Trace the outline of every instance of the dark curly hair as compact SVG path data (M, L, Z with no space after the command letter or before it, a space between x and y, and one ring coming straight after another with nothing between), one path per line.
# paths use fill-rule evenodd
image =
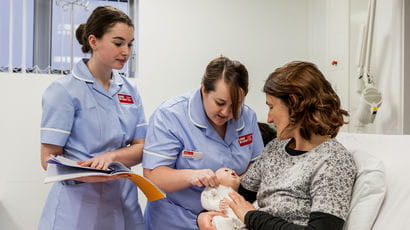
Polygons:
M129 26L134 27L132 21L125 13L118 9L114 7L110 6L100 6L95 9L89 17L86 23L80 24L76 31L76 37L78 41L82 46L82 52L84 53L93 52L88 41L88 36L93 35L98 39L102 38L105 33L117 23L123 23Z
M295 61L278 68L272 73L268 77L263 88L263 92L269 95L279 98L289 108L289 117L290 121L287 127L284 129L283 134L278 133L279 138L293 129L300 124L300 134L305 140L310 140L312 134L324 136L328 136L332 138L336 136L341 126L348 123L344 121L344 116L350 116L346 110L341 109L340 99L332 88L331 85L317 67L312 63L307 62Z

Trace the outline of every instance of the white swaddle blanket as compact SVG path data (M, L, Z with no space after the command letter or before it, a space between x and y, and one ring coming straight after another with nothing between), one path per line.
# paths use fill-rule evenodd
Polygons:
M234 191L232 188L220 185L214 188L210 187L205 188L201 195L201 203L203 208L209 211L221 211L219 207L220 201L225 198L229 198L228 194ZM228 216L228 217L217 216L213 217L212 222L213 226L218 230L242 230L246 229L245 226L236 215L230 207L225 210L224 214Z

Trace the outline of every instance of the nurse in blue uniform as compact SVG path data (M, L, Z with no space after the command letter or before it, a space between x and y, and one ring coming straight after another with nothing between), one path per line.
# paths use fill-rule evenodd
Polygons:
M98 7L93 11L86 24L80 25L76 32L77 39L82 46L82 52L91 52L91 59L81 59L73 69L72 74L62 77L51 84L43 94L43 111L41 125L41 157L42 165L45 169L50 155L62 155L73 160L79 161L81 165L105 170L111 161L119 161L130 167L141 162L143 145L146 133L146 122L140 96L133 86L128 81L112 69L121 70L130 56L132 43L134 39L134 27L129 17L118 9L111 7ZM127 179L107 180L106 178L94 177L55 183L52 187L45 205L39 224L39 230L57 229L112 230L120 230L143 229L143 217L138 201L137 187Z
M171 230L197 229L196 222L196 216L202 209L200 202L200 195L205 186L215 186L219 184L214 172L218 169L224 167L230 168L242 175L248 167L263 150L263 142L258 128L256 115L254 111L243 103L248 90L248 73L245 67L237 61L233 61L225 57L220 57L211 61L207 66L200 88L164 102L152 115L149 122L144 150L143 162L144 174L167 193L168 198L148 203L144 214L145 224L145 229L152 230L164 229Z

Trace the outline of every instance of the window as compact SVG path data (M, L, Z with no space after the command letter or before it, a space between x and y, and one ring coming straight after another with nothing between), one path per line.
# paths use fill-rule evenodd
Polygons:
M8 36L0 36L0 47L4 55L0 55L0 72L30 72L53 73L69 73L72 64L84 57L88 57L90 55L82 53L80 45L76 39L75 35L75 31L81 23L85 23L88 17L95 8L102 5L111 5L125 12L133 19L135 12L136 0L92 0L88 1L78 0L7 0L0 10L0 25L3 31L9 31L4 35L11 34ZM127 64L120 72L130 76ZM71 62L71 56L73 56L73 62Z
M33 23L34 13L34 5L33 1L19 0L10 0L8 1L2 1L2 6L0 9L0 26L2 33L0 37L0 48L1 52L0 59L0 72L6 72L10 68L17 72L23 66L31 69L33 65Z

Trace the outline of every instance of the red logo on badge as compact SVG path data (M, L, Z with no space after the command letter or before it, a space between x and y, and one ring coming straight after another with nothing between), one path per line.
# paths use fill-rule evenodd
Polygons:
M183 158L198 159L202 159L203 154L201 153L203 152L191 151L186 150L182 151L182 156Z
M184 150L183 153L185 155L194 155L194 152L192 151L188 151Z
M238 140L240 146L244 146L252 143L252 133L248 134L247 134L239 137Z
M133 100L131 95L119 94L118 95L119 100L121 103L134 104Z

